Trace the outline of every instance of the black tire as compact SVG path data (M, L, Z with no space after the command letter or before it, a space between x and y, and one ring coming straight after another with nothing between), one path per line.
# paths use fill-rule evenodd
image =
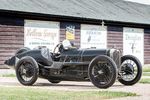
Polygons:
M29 48L25 47L22 48L16 51L15 55L17 55L30 50Z
M88 74L90 79L93 84L94 85L99 88L103 88L104 89L109 87L113 85L117 77L117 67L115 63L110 57L104 55L100 55L102 56L99 56L93 59L90 64L88 70Z
M123 56L121 59L121 63L122 63L119 73L121 76L118 78L118 81L123 84L126 85L133 85L137 83L141 78L142 74L142 66L139 60L137 60L139 59L131 55L125 55L127 56ZM133 79L127 80L126 81L127 78L127 76L125 80L123 77L123 75L121 75L123 73L127 75L135 74L135 71L138 71L137 72L134 78L133 76ZM133 64L132 66L132 63L136 65L137 69L135 70L134 66ZM129 62L126 62L127 61Z
M60 80L54 80L48 79L49 82L55 84L57 84L61 82Z
M29 56L27 56L22 58L17 62L16 67L16 74L17 78L21 84L29 86L34 84L36 81L38 77L39 70L37 62L31 57ZM26 79L29 78L29 80Z

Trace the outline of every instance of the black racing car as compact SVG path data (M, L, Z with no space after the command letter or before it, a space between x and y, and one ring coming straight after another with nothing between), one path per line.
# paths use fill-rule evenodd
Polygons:
M29 48L21 48L21 49L17 51L15 55L9 59L5 61L5 65L6 64L15 68L17 78L21 84L26 85L33 85L36 81L38 77L46 78L49 82L54 83L58 83L62 81L91 81L96 87L101 88L107 88L113 85L117 78L119 82L120 82L125 85L132 85L136 83L140 80L142 73L142 67L140 61L135 57L131 55L129 55L121 56L120 50L112 49L78 49L72 46L72 44L68 41L66 40L56 46L54 50L55 51L51 53L48 48L40 47L37 49L30 50Z

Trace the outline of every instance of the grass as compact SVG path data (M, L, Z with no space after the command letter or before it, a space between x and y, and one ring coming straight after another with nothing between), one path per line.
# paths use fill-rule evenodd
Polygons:
M150 76L150 66L144 66L143 69L143 75L141 76ZM139 83L146 84L150 84L150 78L143 78L145 77L141 78L141 81L140 79Z
M148 67L143 67L143 72L150 72L150 66L146 66Z
M143 72L143 76L150 76L150 72Z
M14 74L4 74L0 75L0 77L16 77L16 75Z
M143 69L143 76L150 76L150 66L144 66Z
M146 84L150 84L150 78L142 78L140 81L140 83Z
M0 100L95 100L106 99L110 99L119 97L136 96L136 94L135 93L119 92L102 91L77 91L79 92L73 91L54 91L47 89L39 89L28 87L29 88L23 87L24 88L20 87L0 87L1 92L0 93Z

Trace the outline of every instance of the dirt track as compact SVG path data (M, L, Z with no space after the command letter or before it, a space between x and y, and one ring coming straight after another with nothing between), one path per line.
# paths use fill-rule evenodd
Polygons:
M36 83L32 88L44 88L52 90L58 90L75 91L97 91L102 90L103 92L103 89L99 89L95 87L89 82L62 82L58 84L52 84L47 81L48 80L42 79L38 79L38 81ZM131 92L136 93L141 96L134 97L120 98L115 100L131 100L129 99L136 100L150 100L150 84L137 84L133 86L125 86L119 83L115 83L113 86L108 89L105 89L105 91L118 91ZM16 78L9 78L1 77L0 80L0 86L11 86L9 87L13 86L22 87L22 86L18 81Z

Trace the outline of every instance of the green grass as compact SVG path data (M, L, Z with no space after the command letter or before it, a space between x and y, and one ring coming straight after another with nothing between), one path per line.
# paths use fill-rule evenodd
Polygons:
M150 66L146 66L148 67L143 67L143 72L150 72Z
M143 76L150 76L150 72L143 72Z
M144 66L143 69L143 76L150 76L150 66Z
M135 93L119 92L102 91L77 91L79 92L73 91L57 91L46 89L35 88L27 87L28 88L24 87L23 88L21 87L0 87L0 100L95 100L106 99L110 99L119 97L136 96L136 94Z
M0 75L0 77L16 77L16 75L14 74L2 74L4 75Z
M150 76L150 66L144 66L143 69L143 75L141 76ZM150 78L145 78L143 77L139 82L139 83L146 84L150 84Z
M146 84L150 84L150 78L142 78L140 81L140 83Z

